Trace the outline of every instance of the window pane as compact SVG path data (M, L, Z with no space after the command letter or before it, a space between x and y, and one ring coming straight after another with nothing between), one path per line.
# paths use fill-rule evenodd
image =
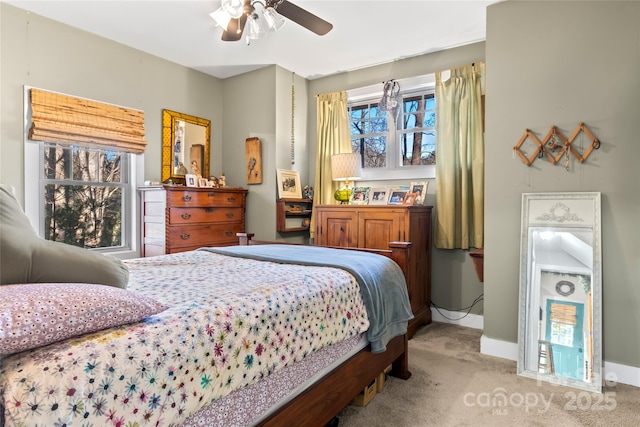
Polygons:
M352 139L352 151L362 153L364 162L363 167L367 168L386 167L386 136L377 136L375 137L369 137L354 139Z
M122 154L118 152L114 151L106 151L101 153L100 162L102 172L100 182L122 182L122 171L121 173Z
M435 132L419 132L401 132L401 138L400 151L401 153L403 166L418 165L431 165L435 164Z
M44 188L45 194L45 239L65 243L86 248L98 248L122 246L122 231L121 227L123 191L120 187L114 186L92 185L74 185L46 184Z
M43 148L43 156L44 180L42 188L44 192L44 239L56 241L90 249L101 248L121 247L127 242L123 241L122 219L125 211L124 201L127 188L127 177L123 175L123 166L127 170L128 157L121 152L101 149L94 149L78 146L62 146L44 143Z
M71 178L72 162L71 150L63 148L53 145L45 145L44 150L44 175L45 179L62 180Z
M99 168L100 164L99 159L99 153L93 150L73 146L73 178L74 180L91 182L100 180L99 175Z
M378 107L378 103L367 103L349 107L349 115L351 123L352 151L362 154L364 168L386 167L387 134L388 130L387 117L386 112L382 112Z

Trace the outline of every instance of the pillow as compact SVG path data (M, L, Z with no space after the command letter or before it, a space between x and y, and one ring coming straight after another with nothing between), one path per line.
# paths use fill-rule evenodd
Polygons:
M128 269L122 261L114 257L63 243L44 240L38 236L8 186L0 185L0 264L2 268L0 272L0 285L25 283L64 282L93 283L126 288L128 281Z
M109 328L139 321L147 317L164 311L167 307L153 299L137 293L114 287L93 284L73 283L38 283L0 286L0 354L5 355L35 348L72 337L83 335Z

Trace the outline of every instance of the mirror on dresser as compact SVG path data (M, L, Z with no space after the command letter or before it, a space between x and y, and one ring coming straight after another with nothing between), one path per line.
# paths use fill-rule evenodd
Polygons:
M165 109L162 112L162 169L161 178L163 182L184 183L186 174L193 174L208 178L209 174L210 140L211 124L210 120Z
M601 297L602 264L601 247L600 192L580 193L524 193L522 200L522 223L520 267L519 348L517 371L519 375L594 392L602 392L602 340Z

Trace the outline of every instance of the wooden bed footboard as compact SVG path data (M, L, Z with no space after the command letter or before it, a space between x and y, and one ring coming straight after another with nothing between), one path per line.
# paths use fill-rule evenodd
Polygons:
M263 426L301 425L308 426L323 426L327 423L347 405L356 395L367 387L387 366L392 365L391 375L406 380L411 376L408 366L408 336L404 334L389 341L385 352L373 354L369 346L357 353L338 367L326 375L312 386L280 408L258 425ZM339 249L367 251L384 255L394 260L401 268L406 278L410 242L391 242L389 250L335 247ZM240 245L283 244L291 244L284 242L274 242L253 240L253 234L245 233L238 233Z
M389 257L397 263L401 268L406 278L407 275L407 270L409 253L409 249L413 244L410 242L390 242L389 244L390 250L349 247L327 246L339 249L359 251L374 253ZM237 233L240 245L253 245L276 244L297 244L295 243L291 243L276 241L262 241L253 239L254 234L250 233Z

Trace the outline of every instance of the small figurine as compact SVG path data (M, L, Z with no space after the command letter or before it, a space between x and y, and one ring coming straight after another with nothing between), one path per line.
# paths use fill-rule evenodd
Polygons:
M308 199L313 199L313 188L308 185L305 185L302 191L302 197Z
M199 176L200 174L200 170L198 166L198 164L196 160L194 160L191 162L191 166L192 174Z
M219 187L226 187L226 178L224 174L225 173L222 173L218 180L218 183Z

